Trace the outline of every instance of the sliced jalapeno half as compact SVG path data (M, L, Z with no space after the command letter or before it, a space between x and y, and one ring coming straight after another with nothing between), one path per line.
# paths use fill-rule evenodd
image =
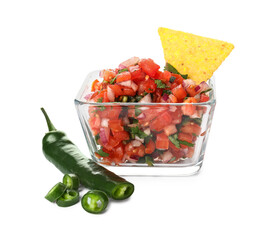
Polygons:
M92 191L88 191L82 198L81 203L85 211L96 214L101 213L105 210L108 204L109 200L107 196L104 192L97 190L90 190Z
M79 203L79 193L77 191L73 190L67 190L56 202L58 206L63 207L68 207L73 205L77 203L78 201Z
M60 182L58 183L49 191L45 197L48 201L53 202L54 202L63 195L67 188L63 183Z
M63 178L63 184L65 184L69 190L70 189L78 190L80 183L78 177L74 174L65 174Z

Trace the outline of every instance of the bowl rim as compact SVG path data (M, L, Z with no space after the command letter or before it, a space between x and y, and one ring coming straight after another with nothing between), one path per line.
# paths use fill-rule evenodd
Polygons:
M155 107L160 106L158 107L165 106L182 106L191 104L192 105L198 106L211 105L215 105L216 101L215 83L215 79L214 75L209 79L207 81L211 87L213 91L212 92L210 100L206 102L192 103L150 103L130 102L107 102L103 103L95 102L89 102L81 100L80 101L81 97L85 91L86 86L88 85L90 81L94 81L95 79L102 80L101 76L100 78L98 73L102 70L97 70L89 72L82 85L74 100L75 104L85 105L96 106L153 106ZM97 74L98 77L94 77L94 80L92 77L93 74ZM91 91L87 93L90 95Z

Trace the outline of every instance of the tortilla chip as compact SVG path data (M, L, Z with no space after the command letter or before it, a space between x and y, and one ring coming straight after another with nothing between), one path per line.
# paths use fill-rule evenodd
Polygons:
M188 74L188 78L192 79L198 84L211 78L213 74L216 70L230 53L234 47L233 44L222 41L204 37L199 36L192 34L160 27L158 30L163 47L165 60L173 66L182 74Z

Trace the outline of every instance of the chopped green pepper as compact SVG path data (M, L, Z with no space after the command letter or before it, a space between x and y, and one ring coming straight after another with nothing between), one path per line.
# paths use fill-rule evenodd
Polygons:
M92 190L90 191L89 191L82 197L81 202L83 209L88 212L91 213L97 214L103 212L106 208L108 204L109 200L107 196L104 192L97 190Z
M63 207L68 207L73 205L79 202L79 193L77 191L73 190L67 190L56 202L58 206Z
M66 190L67 186L60 182L58 183L49 191L45 197L48 201L53 202L54 202L63 195Z
M80 182L78 178L75 174L65 174L63 178L63 184L65 184L69 190L70 189L78 190L80 183Z

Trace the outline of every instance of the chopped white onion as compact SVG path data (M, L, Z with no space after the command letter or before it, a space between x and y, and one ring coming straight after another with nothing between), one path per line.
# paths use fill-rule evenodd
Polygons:
M168 151L164 152L161 156L162 160L163 163L167 163L168 161L172 159L173 155L170 151Z
M123 120L123 124L126 125L128 125L130 122L128 117L126 116L121 120Z
M101 121L101 126L104 127L108 127L109 125L109 119L105 118L104 117Z
M194 111L196 112L192 115L190 115L190 118L201 118L202 116L202 110L197 110L199 111Z
M142 142L138 140L133 140L131 143L133 147L138 147L142 145Z
M177 109L177 107L175 106L170 106L169 109L170 112L175 112Z
M143 119L147 116L143 113L142 113L138 115L137 118L138 119Z
M100 130L100 134L99 132L100 139L103 144L107 144L109 140L109 132L108 134L109 129L107 128L101 127Z
M165 135L166 134L168 136L169 136L176 133L177 131L176 125L175 124L171 124L167 126L164 128Z
M107 89L107 96L110 102L114 102L115 100L115 95L113 90L108 86Z
M131 82L133 81L129 80L125 80L127 81L119 82L118 85L119 85L131 88L132 83Z
M198 92L196 93L199 93L203 91L205 91L211 87L204 81L202 82L197 86L195 90Z
M148 94L142 98L139 102L142 103L151 103L152 101L151 96L152 95Z
M138 85L136 84L132 81L131 82L131 88L134 89L132 90L136 92L138 89Z
M122 65L126 67L128 67L136 64L141 60L137 57L133 57L121 63L120 65Z
M144 139L142 139L135 135L135 139L141 142L142 143L144 143Z
M182 85L185 89L189 86L191 85L195 85L195 82L194 81L190 79L187 79L182 81Z
M151 131L150 132L150 128L146 128L144 131L144 132L146 135L150 135Z

